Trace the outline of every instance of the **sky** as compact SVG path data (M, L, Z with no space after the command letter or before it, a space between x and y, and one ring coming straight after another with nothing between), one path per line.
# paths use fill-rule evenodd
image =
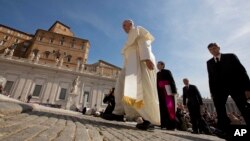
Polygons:
M152 49L157 61L164 61L167 69L171 71L175 80L179 94L182 95L183 82L183 78L188 78L191 84L196 85L203 97L210 97L206 61L212 57L207 48L207 45L212 42L216 42L221 48L221 53L232 53L236 54L249 73L250 69L250 28L250 0L151 0L78 0L0 0L0 24L8 26L27 33L34 34L37 29L43 29L47 30L57 20L63 23L71 28L77 38L89 39L91 45L88 60L89 64L97 62L99 60L103 60L119 67L123 67L123 56L120 54L127 37L121 26L124 19L132 19L136 25L142 26L151 32L155 39L152 45Z

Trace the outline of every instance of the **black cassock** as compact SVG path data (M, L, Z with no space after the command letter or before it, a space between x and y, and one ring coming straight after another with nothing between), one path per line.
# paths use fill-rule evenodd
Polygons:
M170 71L165 69L163 69L157 73L157 86L159 101L160 110L161 122L161 128L166 128L172 130L170 129L175 129L175 120L176 122L175 115L175 99L173 95L170 94L172 94L176 94L176 87L175 82L172 75ZM166 87L169 87L173 93L169 94L167 93L170 92L166 90Z
M106 96L105 97L103 100L103 102L108 104L108 105L105 110L104 113L105 114L112 114L113 111L115 107L115 99L114 95L110 94Z

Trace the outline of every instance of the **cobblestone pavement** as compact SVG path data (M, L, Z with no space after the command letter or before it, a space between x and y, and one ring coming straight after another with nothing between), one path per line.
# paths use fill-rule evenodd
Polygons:
M36 104L29 104L1 95L0 96L0 141L120 141L118 140L127 141L220 141L224 140L217 137L201 134L198 135L189 133L190 132L161 130L157 128L153 131L142 131L135 128L136 123L132 122L126 122L108 121L103 119L99 117L95 117L86 115L82 115L81 113L67 110L52 108L47 107Z
M146 141L192 141L196 140L199 141L218 141L223 140L218 137L200 134L196 135L187 132L177 131L173 131L161 130L157 128L153 131L140 131L135 128L135 123L129 122L123 122L109 121L96 117L78 114L71 116L67 113L63 114L63 112L55 114L51 112L45 111L33 111L32 112L22 113L16 115L0 116L0 140L3 141L116 141L120 140L127 141L137 141L141 140Z

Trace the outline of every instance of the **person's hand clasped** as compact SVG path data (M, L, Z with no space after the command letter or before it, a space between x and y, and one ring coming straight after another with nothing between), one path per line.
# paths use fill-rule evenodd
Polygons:
M148 69L153 70L154 68L154 63L153 65L152 61L148 60L145 60L146 64L148 68Z

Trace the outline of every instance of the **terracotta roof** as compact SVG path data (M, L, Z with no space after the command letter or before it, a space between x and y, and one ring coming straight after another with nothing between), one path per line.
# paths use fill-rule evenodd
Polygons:
M4 25L0 24L0 26L4 27L17 32L24 34L28 36L34 36L31 34L29 34L25 32L12 28Z
M57 21L47 30L50 31L53 27L54 26L58 23L68 28L69 30L70 28L70 27L66 25L59 21Z
M35 34L38 34L36 33L40 31L44 32L48 32L52 34L55 34L67 37L81 40L88 42L89 42L89 40L80 38L79 37L71 36L66 35L53 32L42 29L37 29Z

